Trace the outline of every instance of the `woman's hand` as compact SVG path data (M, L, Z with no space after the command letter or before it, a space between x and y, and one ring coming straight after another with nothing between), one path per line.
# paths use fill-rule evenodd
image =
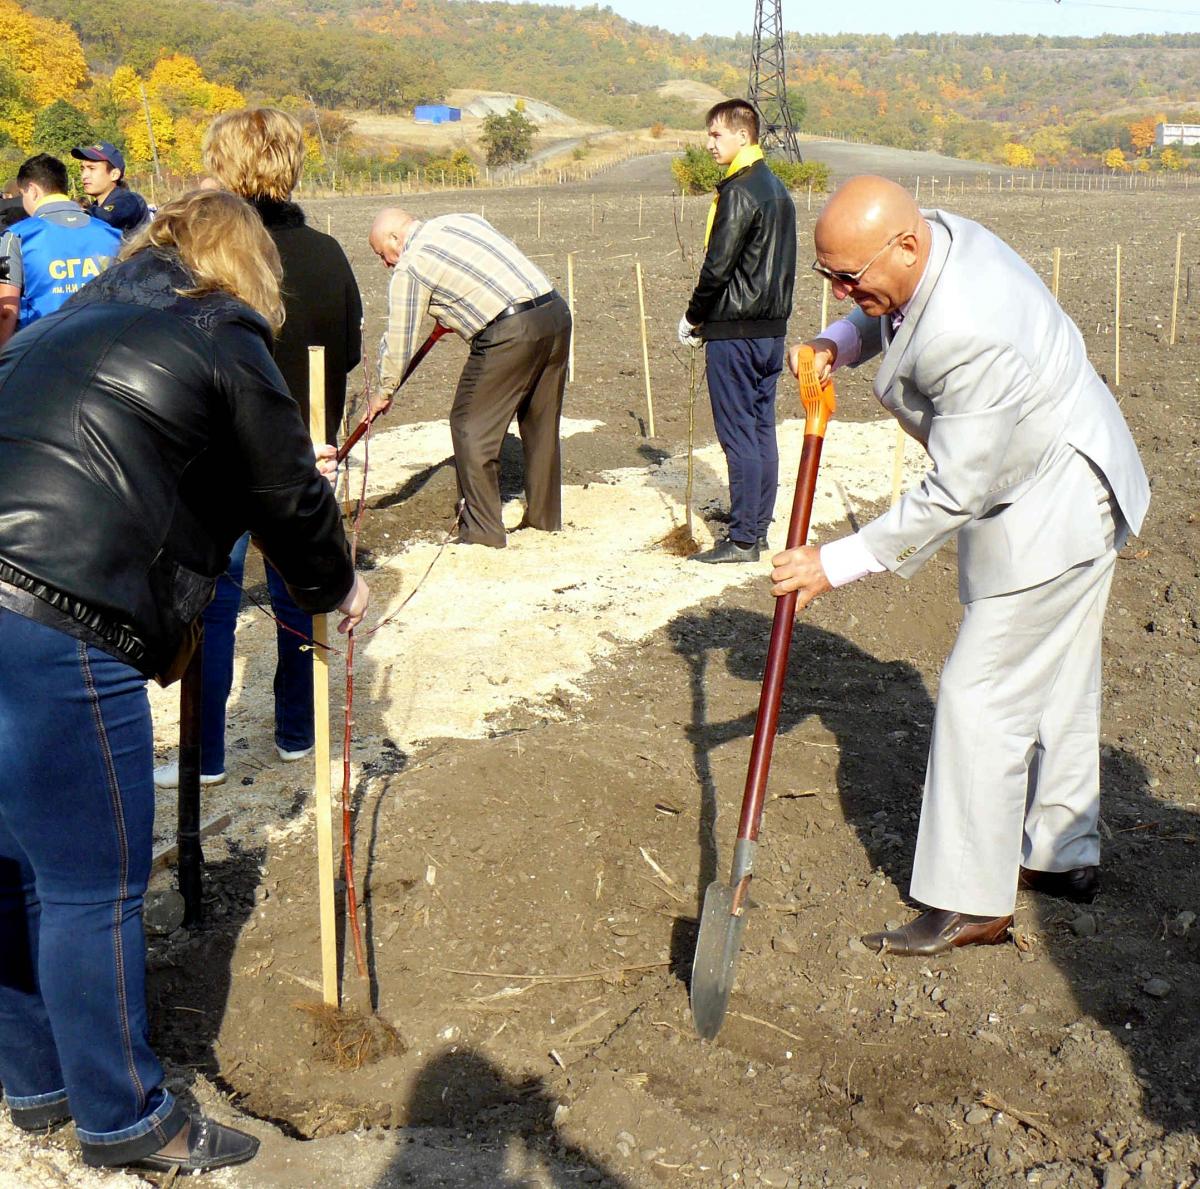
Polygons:
M362 621L369 602L369 592L367 584L361 576L356 573L354 584L345 598L337 609L344 613L344 617L339 624L337 629L340 634L347 634Z

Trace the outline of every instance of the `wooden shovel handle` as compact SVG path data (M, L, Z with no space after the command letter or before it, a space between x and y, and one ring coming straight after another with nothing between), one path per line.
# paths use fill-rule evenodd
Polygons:
M792 637L797 591L777 598L746 780L737 839L756 841L758 837ZM802 348L798 368L801 397L806 412L806 426L786 545L789 550L799 547L807 538L826 425L835 407L833 382L819 383L816 378L811 348Z
M449 332L449 328L437 323L428 337L413 355L397 387L401 386L406 382L438 340ZM368 411L364 418L338 449L335 457L337 462L341 463L366 432L367 428L380 413Z

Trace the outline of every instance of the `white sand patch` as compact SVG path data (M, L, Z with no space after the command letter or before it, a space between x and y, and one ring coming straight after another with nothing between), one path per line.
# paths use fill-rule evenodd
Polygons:
M554 535L528 530L511 534L506 550L454 545L418 540L367 575L373 594L368 626L389 616L419 583L420 589L394 622L361 639L356 658L356 764L377 756L384 736L406 751L437 737L481 737L498 714L521 704L533 704L549 718L559 713L551 698L557 691L576 692L598 659L647 637L682 611L735 585L758 584L766 611L769 554L759 564L708 566L670 555L658 542L684 519L686 451L657 464L611 471L586 485L564 487L564 530ZM239 620L238 655L228 723L227 784L204 790L204 816L233 811L235 838L262 838L282 799L312 779L308 762L282 766L273 754L274 625L254 608ZM858 424L834 422L826 438L809 539L829 539L849 530L848 513L886 497L890 489L895 427L890 419ZM438 421L390 428L373 440L369 488L377 496L396 491L413 475L449 458L448 424ZM727 501L725 459L715 444L695 451L694 535L705 545L712 539L698 511L711 500ZM771 541L774 550L783 547L803 435L801 420L780 424L781 483ZM150 688L158 745L174 747L177 736L178 691ZM333 753L340 756L343 665L336 655L331 662ZM162 794L158 827L165 838L173 829L174 793ZM921 473L923 454L910 443L907 453L908 478ZM518 500L505 507L505 522L514 527L523 512ZM588 432L595 423L567 421L564 433ZM288 833L304 827L293 819Z
M450 465L453 455L449 421L443 419L401 425L372 433L369 443L368 498L372 499L397 490L411 477L442 464ZM595 430L604 423L598 421L563 417L560 426L560 436L564 439ZM363 447L361 443L350 457L350 494L357 499L361 488Z
M470 546L449 546L396 624L386 627L363 649L365 680L358 686L372 701L385 733L403 748L439 736L479 737L494 714L521 702L542 702L557 690L574 690L598 658L645 638L687 608L738 584L759 583L766 595L769 556L756 565L705 565L669 555L657 542L684 518L686 455L652 467L608 471L599 482L564 488L564 531L558 535L527 531L511 535L507 550L493 551ZM853 510L888 496L895 425L890 421L839 425L826 442L814 505L812 540L849 530L839 483ZM790 514L804 425L794 420L779 426L782 482L771 543L781 548ZM695 451L695 507L726 492L724 459L718 446ZM397 605L424 573L438 546L419 542L380 568L398 578ZM693 531L704 544L712 538L697 515ZM506 511L506 520L514 524L521 512L515 502Z

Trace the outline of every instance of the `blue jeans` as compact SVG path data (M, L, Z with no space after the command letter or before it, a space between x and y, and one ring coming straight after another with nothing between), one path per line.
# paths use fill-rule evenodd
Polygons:
M225 772L225 728L226 706L232 685L235 634L249 535L242 536L232 550L227 573L219 579L213 600L204 613L204 633L202 691L201 774L213 775ZM268 562L265 567L271 605L276 618L304 635L298 636L277 625L277 665L274 679L276 744L285 751L302 751L314 746L312 652L300 650L312 633L312 617L299 609L292 599L281 576Z
M766 536L773 514L778 482L778 452L775 427L776 385L783 366L784 337L775 338L714 340L706 343L706 373L716 433L727 460L731 509L729 539L745 547Z
M61 632L0 607L0 931L0 1078L15 1121L69 1107L88 1164L120 1164L157 1151L184 1125L186 1115L162 1085L163 1071L149 1045L144 983L143 899L150 868L154 809L152 728L144 678L130 666Z

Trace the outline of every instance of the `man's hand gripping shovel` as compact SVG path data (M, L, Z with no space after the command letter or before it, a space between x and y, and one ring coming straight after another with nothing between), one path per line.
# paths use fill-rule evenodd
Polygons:
M691 1005L696 1029L703 1039L715 1038L725 1018L750 901L750 884L793 629L797 596L795 592L777 598L729 883L711 882L706 890L691 978ZM812 348L801 347L796 370L805 417L805 433L786 547L794 549L806 542L825 431L836 404L832 380L818 381Z

